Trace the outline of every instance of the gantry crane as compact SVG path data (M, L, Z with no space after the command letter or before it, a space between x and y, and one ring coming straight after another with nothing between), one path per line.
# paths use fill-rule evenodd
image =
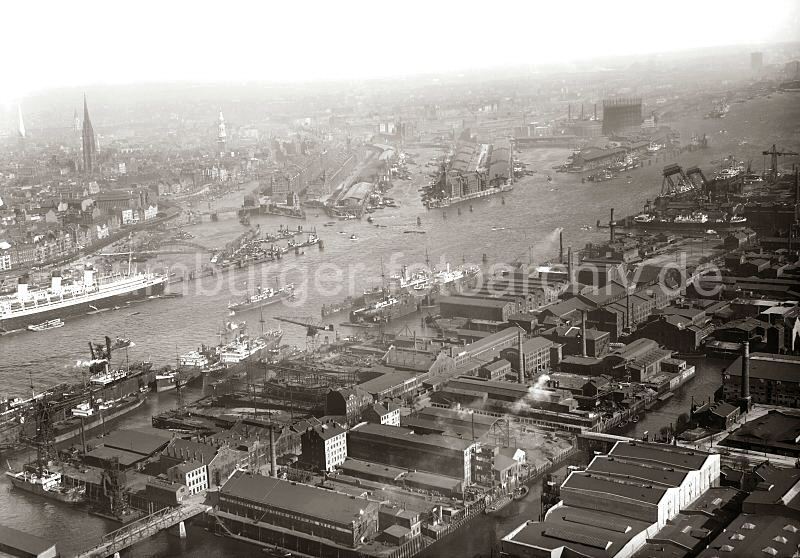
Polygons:
M766 150L762 152L763 156L771 155L770 181L774 183L777 179L778 169L778 156L796 156L799 154L797 152L785 151L777 151L775 143L770 150Z
M310 317L276 317L275 319L282 322L293 324L305 327L307 330L306 339L307 349L312 352L316 349L316 338L320 331L333 331L334 329L333 324L327 324L317 321Z

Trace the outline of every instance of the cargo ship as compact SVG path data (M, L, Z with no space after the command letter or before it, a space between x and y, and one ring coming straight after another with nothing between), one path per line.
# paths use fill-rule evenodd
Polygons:
M724 216L712 219L706 212L694 211L689 213L681 213L673 216L651 213L643 213L633 217L631 225L636 228L656 230L706 230L710 229L719 230L728 230L747 226L747 218L739 215Z
M350 314L350 321L353 323L371 323L388 322L411 314L419 309L419 298L413 294L406 294L404 295L387 295L368 304L367 306L353 310Z
M127 300L160 294L164 291L168 277L162 274L146 273L111 274L96 278L95 269L85 268L82 281L62 282L62 278L58 273L52 274L50 287L29 290L28 280L24 277L19 280L16 293L8 295L0 296L0 328L8 332L69 315L84 313L90 310L97 310L99 305L113 305Z
M84 502L86 498L85 487L68 487L63 485L61 473L51 471L45 468L38 468L33 465L27 465L20 471L7 471L6 475L14 487L34 494L69 504L78 504Z
M47 400L47 410L56 437L55 442L61 442L74 438L79 434L81 426L79 416L84 417L84 429L88 430L102 425L107 421L117 418L141 405L145 401L138 396L145 390L153 375L151 362L132 363L122 368L111 368L110 360L114 345L109 337L105 337L105 345L90 343L91 361L78 362L79 368L87 367L83 382L76 384L60 384L24 399L17 397L0 401L0 448L17 448L24 438L35 435L36 425L33 420L37 405Z
M251 336L246 333L246 322L237 323L227 322L220 336L225 337L232 332L236 332L234 337L231 341L226 340L220 343L214 350L214 358L223 366L227 368L245 362L258 360L277 347L282 339L283 334L282 330L269 330L258 336Z

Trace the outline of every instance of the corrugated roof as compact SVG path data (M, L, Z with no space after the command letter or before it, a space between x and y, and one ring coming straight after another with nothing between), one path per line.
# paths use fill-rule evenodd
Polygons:
M333 491L249 473L237 472L221 489L221 495L228 495L280 509L341 524L348 524L360 517L364 510L377 507L379 505L364 498L356 498Z

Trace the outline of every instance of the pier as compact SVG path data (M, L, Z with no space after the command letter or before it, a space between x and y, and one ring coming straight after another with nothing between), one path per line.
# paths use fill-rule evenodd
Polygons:
M105 558L111 556L118 556L119 552L137 543L145 540L155 535L161 531L177 525L180 530L181 537L185 538L185 531L184 522L202 513L207 513L212 507L199 503L189 503L178 507L164 509L135 521L103 536L100 542L94 546L78 554L74 558Z

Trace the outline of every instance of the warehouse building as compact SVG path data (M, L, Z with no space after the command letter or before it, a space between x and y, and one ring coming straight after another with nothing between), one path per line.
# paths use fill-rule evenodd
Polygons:
M749 393L754 403L800 408L800 356L771 354L754 352L749 355ZM744 357L740 356L723 371L723 391L725 400L731 402L738 400L741 393L743 362Z
M309 553L320 553L318 538L326 539L336 544L351 548L360 546L364 537L368 537L377 533L379 504L364 498L358 498L333 491L264 476L238 472L219 491L218 516L236 532L241 532L244 537L265 541L272 535L274 541L282 531L291 530L295 536L307 535L309 545L304 548L301 543L299 550Z
M516 310L516 304L508 300L466 296L445 296L438 299L440 306L440 313L443 318L449 318L458 317L483 320L490 320L500 322L507 322L510 315Z
M718 483L720 470L720 456L668 445L637 442L617 442L607 456L596 456L585 471L572 471L561 486L562 501L546 513L544 521L524 523L501 540L502 552L513 558L576 556L630 557L687 507Z
M474 442L453 437L434 434L416 434L409 428L368 423L361 423L348 432L348 454L351 458L409 469L439 474L461 480L466 485L471 483L472 454L476 445Z

